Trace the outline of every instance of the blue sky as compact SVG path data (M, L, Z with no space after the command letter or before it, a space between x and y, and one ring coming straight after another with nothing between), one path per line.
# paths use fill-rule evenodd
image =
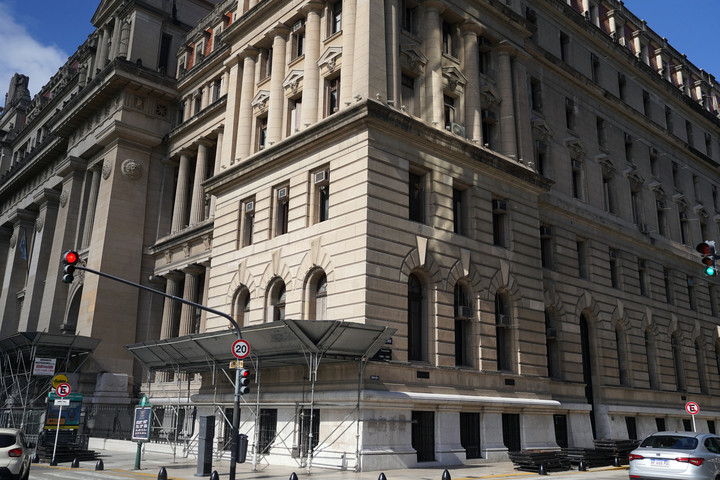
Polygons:
M0 64L0 102L9 85L9 81L15 71L30 76L31 96L40 89L94 29L90 22L91 18L99 4L99 0L0 0L0 43L3 47ZM625 6L637 16L647 21L650 28L668 39L671 45L680 52L686 54L691 62L713 74L720 80L720 40L717 34L720 26L720 0L625 0Z

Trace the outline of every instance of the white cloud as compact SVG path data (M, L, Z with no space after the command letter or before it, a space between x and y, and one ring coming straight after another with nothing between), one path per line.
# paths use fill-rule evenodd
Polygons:
M24 27L16 21L7 5L0 3L0 43L3 47L0 57L0 100L4 105L4 95L7 91L12 77L15 73L20 73L30 77L29 86L31 97L35 95L49 80L67 60L69 55L61 50L57 46L43 45L33 39Z

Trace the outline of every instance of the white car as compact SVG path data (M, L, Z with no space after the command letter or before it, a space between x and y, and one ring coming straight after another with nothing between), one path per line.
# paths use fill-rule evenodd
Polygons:
M0 479L28 480L31 463L31 454L22 431L17 429L4 428L0 428Z

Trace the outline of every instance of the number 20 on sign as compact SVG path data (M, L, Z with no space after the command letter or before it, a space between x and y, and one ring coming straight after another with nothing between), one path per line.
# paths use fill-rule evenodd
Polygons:
M250 347L247 341L239 339L233 342L232 348L232 352L235 357L239 359L242 359L248 356L250 352Z

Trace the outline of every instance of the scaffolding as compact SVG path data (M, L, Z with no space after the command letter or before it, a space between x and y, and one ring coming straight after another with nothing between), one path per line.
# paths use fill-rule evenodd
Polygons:
M242 423L252 422L253 438L252 465L255 470L264 453L259 446L261 406L282 406L277 402L262 403L261 369L303 365L307 370L310 390L309 399L293 403L299 422L294 422L301 432L293 431L293 438L303 438L303 431L308 434L303 443L297 445L297 457L301 466L311 472L314 457L322 450L332 445L332 437L337 438L354 425L356 429L355 470L360 472L360 405L363 371L368 359L377 353L395 332L395 328L338 321L307 321L284 320L242 329L242 337L252 346L248 358L255 373L255 401L251 404L243 395L243 401L251 413L251 419ZM232 331L221 331L129 345L125 348L141 362L148 371L148 378L156 371L173 371L176 379L186 377L193 373L210 372L217 389L216 375L223 374L232 386L234 380L227 367L234 358L230 348L236 337ZM335 407L349 407L347 415L324 439L314 439L315 390L320 362L330 363L345 362L358 362L357 401L331 405ZM231 423L216 401L213 408L219 409L224 422ZM174 396L180 409L180 385L178 395ZM199 404L191 402L188 394L186 407ZM270 443L281 436L282 430L276 433Z
M42 429L46 406L46 399L52 385L53 373L37 374L33 371L36 362L51 359L55 362L54 373L74 374L78 372L101 340L94 338L72 335L51 334L43 332L20 332L0 339L0 425L22 429L32 440Z

